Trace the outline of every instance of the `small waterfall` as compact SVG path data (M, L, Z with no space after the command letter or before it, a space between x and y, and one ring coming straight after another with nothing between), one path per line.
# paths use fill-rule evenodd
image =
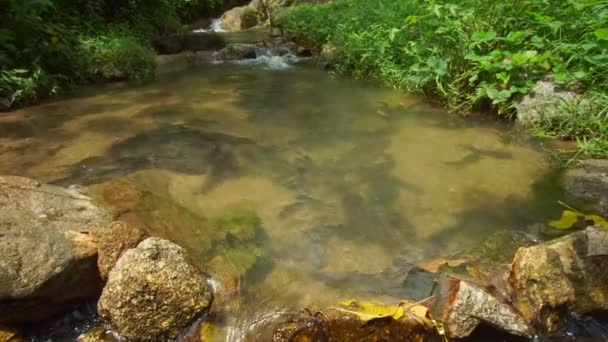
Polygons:
M201 32L227 32L221 27L222 19L220 18L215 18L211 20L210 25L206 28L205 28L198 29L191 31L196 33Z

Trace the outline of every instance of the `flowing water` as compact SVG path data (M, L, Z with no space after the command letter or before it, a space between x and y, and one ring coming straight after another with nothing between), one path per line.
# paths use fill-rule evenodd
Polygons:
M390 301L430 291L429 287L405 288L402 281L408 266L426 258L464 253L495 232L506 230L526 230L530 224L554 217L561 211L554 197L560 192L550 180L555 168L534 141L529 141L504 124L482 119L463 119L426 104L423 100L370 83L334 77L309 65L279 65L262 61L216 65L171 75L150 85L111 85L89 89L71 98L0 115L0 174L16 174L63 185L80 184L88 187L89 194L110 206L121 218L145 226L149 233L167 238L187 248L216 281L226 314L219 340L237 340L256 321L296 307L329 305L345 298L371 298Z

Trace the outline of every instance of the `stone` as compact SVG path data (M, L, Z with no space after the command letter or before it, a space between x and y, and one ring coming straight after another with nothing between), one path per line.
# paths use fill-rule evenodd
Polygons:
M515 310L509 305L501 301L484 289L467 281L461 280L455 280L452 285L444 305L442 316L446 333L449 338L463 338L468 336L482 323L483 323L515 335L524 336L528 337L532 335L532 330L525 319Z
M232 43L234 44L230 44L223 49L215 53L216 60L221 61L226 61L248 59L255 59L257 56L256 49L257 49L256 45L252 44Z
M78 342L120 342L111 332L109 332L101 326L98 326L78 336L76 340Z
M581 161L577 167L566 170L562 178L562 184L568 195L578 200L586 202L590 202L592 209L601 215L608 217L608 160L604 159L590 159Z
M100 317L109 323L118 334L129 340L148 341L164 340L174 338L189 324L199 317L211 306L212 294L204 275L197 267L193 266L183 248L167 240L156 238L147 238L135 248L125 251L110 273L98 303L98 310Z
M286 322L282 322L276 327L272 341L276 342L301 341L424 341L429 339L433 334L428 327L415 316L406 314L397 320L389 316L365 320L353 313L333 308L329 308L315 313L308 310L304 310Z
M237 31L242 30L253 27L257 24L258 17L258 13L252 7L246 6L242 6L238 7L235 7L227 11L222 15L221 20L221 25L222 29L230 31Z
M156 56L157 71L157 75L162 75L187 69L189 68L212 63L216 61L215 59L214 52L208 51L201 51L195 52L188 51L177 54L169 55L160 55Z
M26 323L35 322L70 309L83 300L98 295L101 285L96 265L97 253L97 236L110 221L110 215L95 205L90 198L74 191L55 186L42 184L36 181L22 177L0 176L0 256L0 323Z
M608 275L605 271L608 266L608 257L604 256L587 257L588 249L587 232L580 231L561 238L534 246L520 248L517 252L512 263L509 276L513 299L516 307L526 318L543 332L550 333L557 331L563 322L562 310L569 310L577 314L582 315L597 311L608 310Z
M600 256L608 256L608 231L607 227L599 226L592 227L587 227L585 231L587 239L587 257Z
M19 342L23 341L23 339L20 334L19 330L13 328L0 325L0 342Z
M562 102L567 101L567 102L575 100L577 97L575 93L569 91L561 90L557 84L549 81L539 81L530 92L518 103L514 105L517 111L517 122L526 127L532 127L547 119L555 118L561 116L568 115L565 111L561 110L560 106Z
M337 57L337 48L333 44L327 43L322 46L318 59L318 64L324 68L333 68L335 65Z
M12 103L9 99L2 97L0 97L0 111L6 111L10 109L12 105Z
M126 250L137 247L138 244L144 239L145 235L143 231L138 227L122 221L115 221L108 226L100 236L98 244L98 258L97 263L100 275L104 280L107 279L109 273L119 258Z
M187 51L197 52L198 51L211 51L223 48L226 45L221 35L214 32L191 32L182 33L159 37L153 41L153 46L158 53L162 55L172 55Z

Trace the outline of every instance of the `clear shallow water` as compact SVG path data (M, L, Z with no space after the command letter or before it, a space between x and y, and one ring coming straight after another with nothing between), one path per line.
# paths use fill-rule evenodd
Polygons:
M77 96L0 116L0 173L21 175L64 185L80 184L89 186L89 194L108 204L120 218L145 226L150 233L173 240L190 250L197 261L219 282L218 308L225 308L225 327L217 339L237 340L249 325L276 312L311 305L330 305L344 298L370 298L391 301L431 290L403 288L403 279L408 266L426 258L465 253L494 232L512 229L525 230L528 225L554 217L561 210L554 196L560 191L549 182L553 167L545 155L532 143L501 124L451 116L412 97L369 83L337 78L314 68L297 66L284 70L268 70L258 65L241 65L237 63L212 66L173 75L146 86L113 85L86 90Z

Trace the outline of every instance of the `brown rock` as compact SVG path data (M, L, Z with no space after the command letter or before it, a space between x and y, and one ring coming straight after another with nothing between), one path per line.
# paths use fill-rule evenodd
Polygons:
M587 257L588 249L588 236L583 230L558 239L534 246L521 248L517 251L510 270L509 281L513 290L517 308L522 312L527 319L536 324L543 331L552 332L559 328L560 322L560 311L566 309L581 314L602 310L608 310L608 275L605 271L608 267L608 257L604 256Z
M231 31L237 31L242 30L253 27L257 24L257 13L255 9L249 6L241 6L239 7L235 7L229 10L222 15L221 20L221 27L226 30Z
M24 340L21 336L20 332L16 329L0 325L0 342L20 342Z
M102 279L107 279L109 273L123 253L130 248L135 248L144 239L145 235L143 231L136 226L127 223L122 221L115 221L109 225L99 239L98 250L98 258L97 263Z
M98 311L101 317L112 325L118 334L128 339L143 341L151 341L171 339L176 337L183 329L211 306L212 294L201 271L192 265L184 249L166 240L155 238L147 238L135 248L127 250L120 258L109 274L107 283L98 302Z
M272 340L276 342L291 341L428 341L432 335L428 327L415 316L407 314L397 320L389 316L365 320L358 315L334 308L330 308L319 312L314 313L304 310L287 322L281 323L276 329Z

